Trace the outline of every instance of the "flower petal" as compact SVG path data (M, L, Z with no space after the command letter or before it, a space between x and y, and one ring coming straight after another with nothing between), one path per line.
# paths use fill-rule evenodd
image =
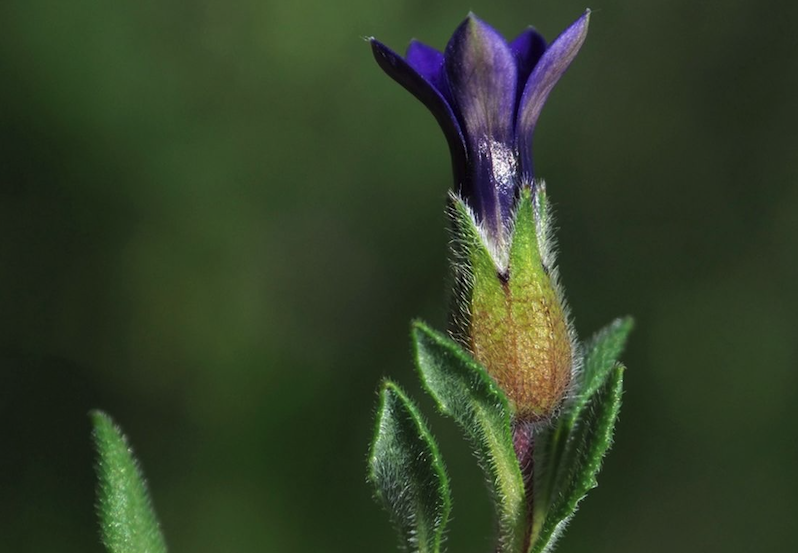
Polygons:
M423 103L430 110L444 132L451 152L455 186L460 187L464 179L467 157L464 136L452 107L442 93L426 78L415 69L404 59L394 51L372 37L369 41L372 47L373 54L377 62L386 73Z
M521 33L510 43L510 47L516 58L518 70L518 96L520 99L524 87L533 69L542 56L546 49L546 41L534 28L530 26Z
M516 127L523 174L525 182L531 182L532 176L531 145L533 132L543 106L550 92L572 62L586 38L590 14L589 10L553 41L535 66L525 86L520 102Z
M422 43L416 40L412 40L408 47L406 55L406 59L410 66L429 82L450 102L450 96L445 74L443 53L432 47Z
M446 71L455 104L464 123L467 137L485 135L503 139L512 136L513 122L508 116L514 111L517 71L514 57L507 43L497 31L471 14L457 29L446 47L445 58Z
M497 31L471 14L454 32L446 48L445 55L446 72L453 100L464 131L472 178L462 191L496 245L502 243L506 226L511 214L517 179L515 156L514 122L516 105L517 72L515 57L506 41Z

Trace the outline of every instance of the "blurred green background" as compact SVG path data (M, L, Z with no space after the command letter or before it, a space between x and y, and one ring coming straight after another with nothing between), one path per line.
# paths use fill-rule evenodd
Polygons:
M408 387L428 414L452 473L455 504L449 542L452 553L486 552L493 527L480 472L452 422L436 416L414 380L407 325L416 316L444 328L447 302L447 238L444 205L451 172L445 140L428 112L377 68L362 37L370 34L401 50L413 36L441 48L470 9L511 37L531 22L550 40L588 6L577 1L383 1L60 1L4 0L0 13L0 551L101 552L93 511L92 459L87 412L96 407L108 410L127 431L144 466L171 549L176 552L394 551L394 534L364 480L378 381L388 374ZM535 164L558 208L561 271L579 332L584 338L617 315L634 314L638 323L627 352L627 392L614 448L595 489L561 542L560 552L784 551L794 547L798 401L798 48L797 3L744 0L718 2L596 1L587 45L544 109L536 136Z

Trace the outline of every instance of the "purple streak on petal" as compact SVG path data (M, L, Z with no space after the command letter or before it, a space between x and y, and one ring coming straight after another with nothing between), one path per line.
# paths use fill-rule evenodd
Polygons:
M525 84L533 69L543 54L546 48L546 40L532 27L528 27L510 43L510 47L516 58L518 70L518 99L522 95Z
M472 15L467 18L457 29L447 45L445 56L446 72L455 103L466 128L466 134L475 137L484 135L503 140L509 140L513 131L513 121L507 117L513 111L517 73L514 56L502 36L495 30Z
M589 10L553 41L535 66L527 82L519 105L518 118L516 125L516 131L524 181L531 183L533 172L531 153L532 136L542 108L550 92L569 66L577 54L587 35L590 12Z
M443 53L434 48L413 39L407 48L406 59L410 66L433 85L449 102L451 99L445 73Z
M503 242L505 226L511 215L517 180L514 131L517 73L515 57L503 37L495 30L471 14L454 32L446 48L445 55L446 72L451 92L465 135L470 168L470 180L461 191L477 215L487 228L489 234L496 244Z
M372 47L373 54L377 62L386 73L423 103L433 114L445 134L451 153L455 187L459 188L465 180L465 172L467 161L467 155L463 133L451 106L447 100L433 84L408 64L408 62L385 45L373 38L369 40Z

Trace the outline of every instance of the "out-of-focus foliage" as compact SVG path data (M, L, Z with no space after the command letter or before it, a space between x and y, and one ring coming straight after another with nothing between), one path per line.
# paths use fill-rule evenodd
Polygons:
M377 551L394 542L391 527L373 503L364 477L379 377L391 374L432 414L431 404L418 389L408 348L407 321L421 316L438 329L446 326L447 248L445 205L451 170L445 140L428 112L377 69L362 36L374 35L400 50L412 36L440 47L470 8L510 36L530 22L549 38L589 6L594 10L586 46L548 102L535 134L535 160L557 214L561 275L582 338L619 313L634 313L637 328L626 354L624 406L612 455L558 551L627 552L780 551L794 539L797 443L792 439L798 384L798 163L798 72L798 39L793 31L798 5L786 1L670 2L470 2L171 2L6 0L0 4L0 454L0 534L8 551L102 552L94 520L92 454L86 413L96 406L114 414L134 439L172 551ZM453 552L485 551L493 528L482 478L454 423L437 417L432 422L451 477L455 511L446 542Z

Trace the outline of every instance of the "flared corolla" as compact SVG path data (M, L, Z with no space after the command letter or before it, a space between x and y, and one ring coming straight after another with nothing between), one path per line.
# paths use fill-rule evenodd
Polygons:
M370 40L376 60L387 73L424 103L436 118L446 136L451 152L455 189L472 209L493 251L505 251L509 246L512 213L517 202L519 189L524 186L534 187L531 147L533 133L542 108L550 92L575 57L586 36L589 16L588 11L549 45L532 27L508 43L499 32L472 14L457 27L443 53L416 40L411 42L404 58L374 38Z

